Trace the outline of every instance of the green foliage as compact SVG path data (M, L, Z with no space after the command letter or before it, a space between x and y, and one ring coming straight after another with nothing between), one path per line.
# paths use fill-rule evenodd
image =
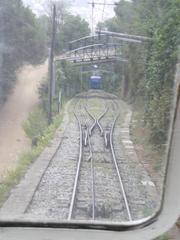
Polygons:
M165 234L155 239L156 240L170 240L170 238Z
M61 53L68 48L68 42L85 36L89 34L90 32L89 26L87 22L79 16L74 16L67 12L67 6L60 3L58 5L56 2L57 8L57 18L61 20L59 22L56 28L55 51L56 55ZM59 96L59 92L63 93L62 94L62 101L64 102L68 99L72 97L81 90L79 86L81 85L80 80L81 78L80 73L80 69L69 62L61 61L62 63L56 62L56 90L55 95L53 98L53 106L52 106L54 116L57 112L57 104ZM47 114L48 110L48 79L44 80L39 89L40 97L42 101L42 108ZM41 24L45 26L48 42L50 43L52 28L52 19L45 16L42 16L40 19Z
M157 27L154 35L153 42L149 47L148 60L147 59L146 76L145 86L146 92L146 120L152 132L151 136L153 141L157 140L162 143L166 140L168 126L169 124L170 108L172 100L172 91L174 79L174 74L177 60L179 40L180 30L180 16L178 12L180 5L179 1L175 0L171 1L167 1L162 10L163 14L162 18Z
M32 144L34 145L40 139L48 125L47 118L45 112L39 107L35 107L32 112L29 114L28 119L24 122L23 126L24 130L28 137L32 140Z
M24 7L21 0L8 0L4 1L0 0L0 20L1 24L0 33L1 38L0 41L0 102L5 99L5 97L10 90L14 84L16 79L16 70L24 63L36 64L41 62L45 57L47 53L47 45L45 36L45 32L42 26L37 18L32 12L29 8Z
M35 147L33 147L31 151L23 153L20 157L19 161L15 169L8 172L7 172L6 176L2 181L0 185L0 206L1 206L8 196L12 188L18 183L25 173L32 162L40 155L44 148L50 144L51 139L53 139L56 130L60 125L62 121L63 111L62 114L57 116L53 121L52 124L45 129L44 130L42 135L39 139Z
M54 116L57 114L59 93L60 91L62 95L62 100L61 104L63 104L69 99L73 97L73 96L81 91L80 87L81 83L80 79L80 70L77 66L76 68L72 63L65 61L61 61L61 63L56 63L56 87L55 96L53 97L52 110ZM43 80L39 88L39 93L41 101L41 106L43 110L47 115L48 111L48 89L49 87L47 78Z
M41 106L44 112L48 113L48 100L49 102L48 97L49 97L48 94L48 78L44 78L42 82L41 80L41 83L38 90L39 90L39 95L41 102Z
M59 127L62 121L63 112L62 110L61 114L56 116L53 120L52 124L47 127L44 131L42 135L37 144L36 152L37 151L42 151L45 147L49 145L51 139L53 139L56 129Z
M57 53L61 52L63 50L67 50L68 48L68 42L72 41L79 38L86 36L90 34L90 31L88 22L87 22L79 16L75 16L69 13L65 12L64 14L62 23L58 26L57 30L56 39L56 44L55 48Z
M58 88L62 90L64 97L69 98L73 97L74 95L80 91L80 87L79 89L80 83L80 69L72 64L72 63L66 61L62 61L57 67L57 84Z
M139 101L144 103L144 119L151 132L151 142L162 144L165 143L167 136L167 131L169 124L170 109L172 100L173 92L174 74L177 61L178 46L180 43L180 13L179 15L180 4L179 0L169 0L165 1L159 0L134 0L130 2L122 1L115 7L116 16L110 20L100 24L100 28L107 27L110 31L127 32L130 34L138 34L145 35L152 38L149 42L139 46L134 44L129 44L123 47L123 56L129 60L128 64L124 65L124 71L122 68L122 64L118 64L120 69L116 72L119 76L120 89L124 87L124 93L123 97L129 101L135 103ZM125 75L125 86L122 86L122 75Z
M54 2L56 3L56 11L58 22L56 25L55 51L57 55L61 53L64 51L68 50L68 44L69 42L82 37L86 36L90 34L90 30L88 22L82 18L78 15L74 15L69 13L68 9L69 5L68 2L62 1L58 2ZM48 43L49 46L50 44L52 33L52 17L42 16L40 19L41 22L46 29L46 32Z
M156 144L159 143L164 143L164 142L167 138L167 130L169 126L170 112L171 102L171 98L172 92L169 90L171 89L163 89L160 96L154 96L154 98L149 102L147 111L145 115L145 119L151 131L151 141Z

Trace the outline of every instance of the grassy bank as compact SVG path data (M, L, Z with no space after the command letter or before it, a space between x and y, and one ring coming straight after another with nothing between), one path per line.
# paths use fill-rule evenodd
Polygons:
M2 205L9 195L9 194L11 190L20 180L24 175L29 167L42 152L44 148L48 146L53 138L56 130L58 128L62 121L63 115L63 110L59 115L55 117L51 125L44 129L36 144L30 151L26 152L25 152L20 156L19 161L15 169L13 170L8 171L6 175L0 184L0 206L2 206Z
M137 154L140 161L144 166L154 182L158 188L159 189L163 188L162 187L164 175L164 168L166 163L166 159L165 155L166 145L159 145L155 144L150 141L150 131L146 125L145 124L143 116L143 112L139 109L135 109L133 112L130 130L131 137Z

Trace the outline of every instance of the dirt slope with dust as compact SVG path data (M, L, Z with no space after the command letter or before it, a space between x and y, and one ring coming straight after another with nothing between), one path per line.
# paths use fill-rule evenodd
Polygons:
M22 128L22 124L27 117L29 113L36 104L38 104L38 87L42 78L47 75L47 61L43 64L38 66L30 66L32 65L25 66L20 69L17 74L17 82L13 92L9 95L8 99L4 105L0 109L0 179L5 176L8 170L13 169L16 165L18 161L20 153L26 150L30 149L31 145Z

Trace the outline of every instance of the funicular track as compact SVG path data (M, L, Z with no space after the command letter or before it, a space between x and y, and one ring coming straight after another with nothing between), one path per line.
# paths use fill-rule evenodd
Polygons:
M52 152L52 157L48 159L48 152L46 152L46 167L40 171L38 161L36 166L37 172L29 172L29 183L35 174L39 174L40 177L32 189L32 193L24 205L22 215L25 219L62 220L68 221L72 220L79 221L84 221L88 220L132 223L147 216L143 213L144 208L154 209L156 205L156 193L151 181L137 160L127 159L122 145L119 141L119 136L121 136L121 116L124 120L123 112L119 106L120 102L105 92L90 92L81 94L74 99L69 110L70 118L61 136L61 143L59 137L56 142L58 147L53 147ZM16 216L17 210L11 207L14 200L17 202L22 198L24 192L23 185L28 186L27 178L17 189L3 209L3 214L7 214L7 210L11 209ZM44 159L40 156L39 161L44 165ZM152 186L143 185L142 180L146 183L150 183Z
M68 216L68 220L75 219L90 219L94 220L107 218L127 221L132 221L132 217L128 201L123 182L117 162L113 144L113 135L114 127L118 118L119 114L112 116L109 122L106 121L106 116L109 110L109 106L105 103L105 110L97 118L89 111L87 101L88 103L88 97L85 105L77 103L77 105L74 114L78 123L79 131L79 155L75 177L69 212ZM104 159L102 155L108 153L110 158L107 166L111 165L111 174L105 174L107 179L105 180L113 182L107 189L103 182L104 176L98 173L97 154L93 145L97 145L93 141L92 135L98 134L94 132L98 132L104 150L101 153L100 160ZM114 198L115 208L111 201L104 201L104 196L103 192L110 194L110 198ZM89 148L89 155L87 158L86 149ZM103 171L106 171L105 167L106 163L101 163L104 167ZM115 196L111 196L112 191ZM114 105L116 104L112 101Z

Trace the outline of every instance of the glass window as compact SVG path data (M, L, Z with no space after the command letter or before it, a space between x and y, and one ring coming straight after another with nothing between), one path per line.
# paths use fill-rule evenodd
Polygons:
M107 0L85 0L63 1L7 0L0 2L0 145L0 219L46 222L58 222L65 221L126 224L134 225L145 222L157 214L162 203L162 197L166 172L169 130L173 113L174 83L178 53L180 27L179 0L156 1L142 0L121 1Z

